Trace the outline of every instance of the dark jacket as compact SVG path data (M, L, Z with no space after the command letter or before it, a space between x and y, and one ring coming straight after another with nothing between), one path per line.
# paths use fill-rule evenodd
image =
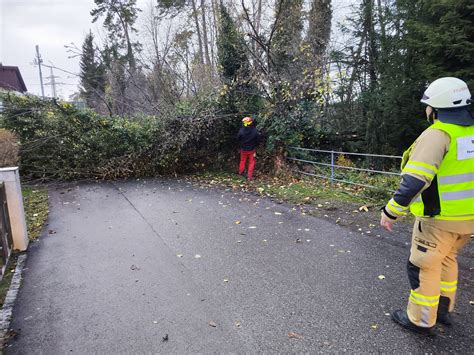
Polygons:
M260 134L255 127L255 126L252 125L250 126L240 128L238 135L238 139L239 143L241 149L245 151L250 151L255 150L258 145L260 142Z

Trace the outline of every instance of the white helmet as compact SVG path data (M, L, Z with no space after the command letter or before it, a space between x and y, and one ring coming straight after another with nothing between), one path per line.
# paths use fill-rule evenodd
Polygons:
M421 102L434 108L453 108L465 106L471 104L471 95L467 84L463 81L454 77L443 77L432 82L428 87L424 93Z

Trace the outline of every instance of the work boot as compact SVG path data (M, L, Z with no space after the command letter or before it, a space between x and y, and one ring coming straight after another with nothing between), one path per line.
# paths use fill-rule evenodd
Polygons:
M433 335L433 327L428 328L424 327L420 327L414 324L410 321L406 312L407 311L401 310L397 310L392 313L392 320L394 321L403 327L413 332L415 332L419 334L429 335Z
M449 310L450 299L448 297L442 296L441 295L437 313L437 322L449 327L453 325L453 323Z

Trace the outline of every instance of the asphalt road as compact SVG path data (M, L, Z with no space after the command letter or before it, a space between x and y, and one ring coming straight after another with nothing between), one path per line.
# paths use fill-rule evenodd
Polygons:
M447 329L439 328L437 337L427 338L409 333L392 323L388 315L392 310L405 307L409 288L405 270L410 235L384 234L380 237L352 232L326 220L304 215L296 208L252 195L215 188L205 188L182 181L141 180L115 183L91 183L57 186L50 189L50 218L39 242L31 245L23 276L24 281L15 305L11 327L19 334L6 348L7 354L112 353L192 353L323 352L472 353L474 342L473 306L468 303L473 299L474 282L472 257L460 257L461 278L455 327Z

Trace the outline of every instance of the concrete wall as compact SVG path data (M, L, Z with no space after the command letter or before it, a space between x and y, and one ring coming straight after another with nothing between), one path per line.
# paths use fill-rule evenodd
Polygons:
M7 168L0 168L0 181L4 181L11 225L13 241L13 249L23 251L27 249L29 241L27 231L21 187L18 167L9 167Z

